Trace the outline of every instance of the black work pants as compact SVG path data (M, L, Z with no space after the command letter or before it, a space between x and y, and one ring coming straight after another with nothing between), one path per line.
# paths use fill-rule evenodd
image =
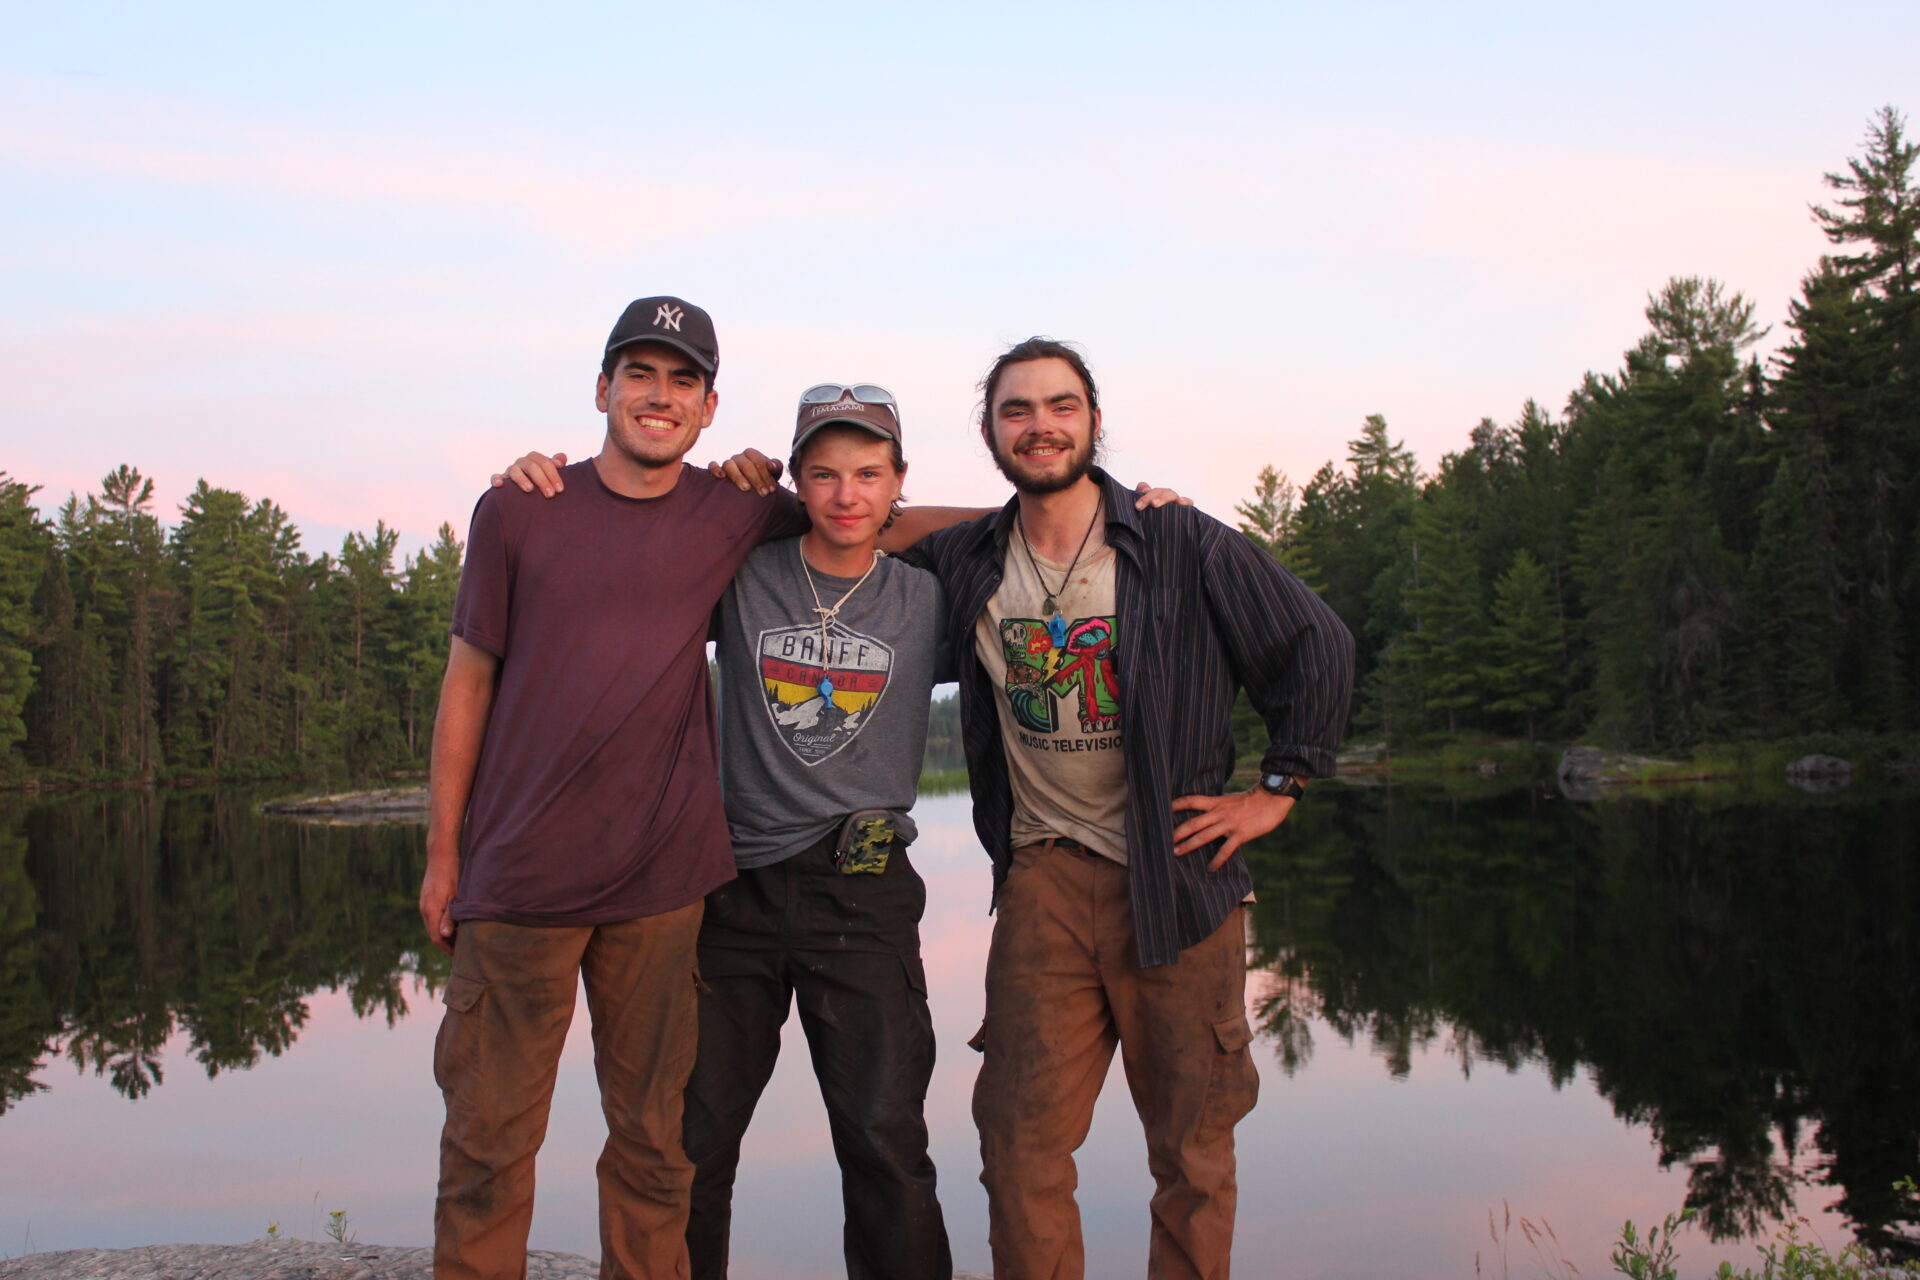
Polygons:
M927 1145L924 1103L935 1055L918 934L926 887L897 843L884 874L841 875L832 863L832 837L783 862L750 871L709 896L698 948L702 979L697 1060L686 1090L683 1136L687 1155L696 1165L688 1238L694 1280L716 1280L727 1273L732 1193L743 1135L775 1064L789 1007L796 1002L826 1109L842 1181L845 1259L850 1280L949 1280L953 1268Z

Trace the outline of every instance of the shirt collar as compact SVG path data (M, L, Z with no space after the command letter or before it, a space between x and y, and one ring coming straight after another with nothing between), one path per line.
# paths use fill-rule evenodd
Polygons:
M1136 495L1096 465L1088 473L1102 489L1105 501L1104 521L1108 543L1125 552L1130 558L1136 556L1138 542L1143 536L1140 515L1133 504ZM1018 508L1017 492L1000 511L993 528L993 537L996 555L1004 557L1011 538Z

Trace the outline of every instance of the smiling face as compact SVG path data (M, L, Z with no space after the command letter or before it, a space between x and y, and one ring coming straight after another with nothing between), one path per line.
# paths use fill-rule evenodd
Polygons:
M616 352L612 373L599 376L595 405L607 416L608 442L627 462L649 472L677 465L715 415L718 395L709 389L708 381L686 353L664 343L640 342Z
M892 504L900 498L905 472L904 462L896 470L893 443L861 428L828 426L807 441L795 474L796 488L812 525L812 537L840 552L871 550L892 513Z
M1084 478L1092 464L1100 426L1100 412L1090 404L1086 387L1067 360L1050 357L1006 365L994 387L983 432L997 467L1022 493L1045 494L1066 490Z

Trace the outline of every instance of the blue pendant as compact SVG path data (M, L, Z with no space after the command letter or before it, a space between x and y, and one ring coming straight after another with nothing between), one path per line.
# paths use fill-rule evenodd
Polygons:
M828 706L834 706L833 697L835 690L830 678L824 674L816 688Z

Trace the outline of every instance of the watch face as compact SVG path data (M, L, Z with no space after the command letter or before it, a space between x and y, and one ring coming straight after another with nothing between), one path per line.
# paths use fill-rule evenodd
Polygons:
M1297 778L1283 774L1268 774L1261 779L1261 788L1271 794L1296 799L1301 798L1304 794L1304 788Z

